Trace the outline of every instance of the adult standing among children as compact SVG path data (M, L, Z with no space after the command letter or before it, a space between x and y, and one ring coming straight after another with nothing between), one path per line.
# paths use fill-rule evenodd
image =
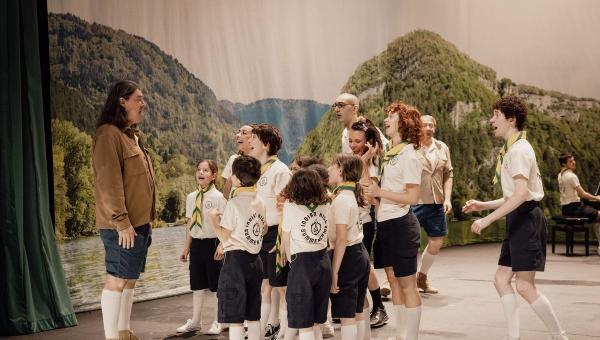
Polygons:
M145 266L147 251L151 241L151 223L155 214L155 188L154 173L149 155L143 144L137 126L143 119L146 105L143 94L137 84L131 81L118 81L110 90L99 119L93 142L93 167L95 190L95 202L96 226L99 230L105 251L106 276L101 297L101 304L105 338L110 339L137 339L130 327L130 319L135 285Z

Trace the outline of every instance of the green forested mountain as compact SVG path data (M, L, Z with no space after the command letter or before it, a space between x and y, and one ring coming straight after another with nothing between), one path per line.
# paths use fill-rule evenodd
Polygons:
M52 80L52 99L53 117L70 120L80 129L91 134L95 128L95 123L111 84L122 79L129 79L137 82L144 93L148 107L145 120L140 127L147 140L147 145L153 149L166 161L181 153L190 159L209 158L224 162L234 149L232 134L239 121L235 116L219 107L215 94L204 83L189 72L174 58L166 54L156 45L140 37L102 25L87 22L71 14L49 14L50 63Z
M304 139L308 132L312 130L318 123L325 112L329 109L329 105L323 104L310 100L280 99L270 98L257 101L246 105L238 104L222 101L222 105L231 109L241 121L242 124L253 123L268 123L278 128L283 135L284 143L279 153L279 158L288 165L291 161L295 152Z
M572 152L578 156L578 174L584 187L593 190L600 179L600 139L600 104L597 100L577 98L553 91L548 91L525 85L516 85L509 79L498 79L494 70L478 63L435 33L420 30L412 32L391 42L385 51L360 65L340 91L357 94L361 102L360 113L382 126L385 107L394 100L401 100L417 107L423 113L435 116L438 123L437 137L450 145L454 170L453 206L456 214L467 198L489 199L498 196L499 190L491 185L492 171L501 141L494 140L488 122L493 102L503 94L516 93L529 104L529 115L528 136L536 151L542 174L546 193L544 204L548 212L557 212L559 207L556 176L559 170L558 155L564 152ZM299 154L312 154L328 159L341 149L340 140L342 128L332 111L327 111L319 124L307 137L299 149Z

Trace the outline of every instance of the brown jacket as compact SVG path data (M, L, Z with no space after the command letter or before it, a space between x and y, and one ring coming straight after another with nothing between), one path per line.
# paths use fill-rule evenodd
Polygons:
M452 181L453 175L453 170L451 162L449 149L446 144L433 138L436 155L436 161L434 165L426 158L424 147L422 147L417 151L418 158L421 163L423 168L420 187L421 191L420 198L418 204L442 204L445 198L444 193L444 183L449 180Z
M154 219L155 211L155 190L154 173L149 155L136 141L134 129L128 128L121 130L113 124L105 124L97 128L93 143L92 158L95 185L96 215L96 228L101 229L115 229L119 231L131 227L136 227L144 225Z

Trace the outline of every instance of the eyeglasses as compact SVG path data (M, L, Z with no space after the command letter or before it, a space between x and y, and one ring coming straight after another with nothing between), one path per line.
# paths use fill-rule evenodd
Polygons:
M341 109L348 105L355 105L353 104L341 102L337 102L331 105L332 109L340 108Z

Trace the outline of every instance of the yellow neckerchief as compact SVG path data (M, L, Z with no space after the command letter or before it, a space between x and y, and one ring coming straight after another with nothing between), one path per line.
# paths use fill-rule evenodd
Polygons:
M232 198L236 197L239 193L244 192L256 192L256 186L248 186L246 187L238 187L234 189L231 193L230 197Z
M403 149L403 148L409 144L407 141L402 141L397 145L393 146L391 149L387 150L386 151L379 165L379 176L381 177L383 174L385 166L389 163L390 160L400 153Z
M199 186L198 191L195 202L195 206L192 215L192 221L190 225L189 230L193 230L193 227L198 226L201 230L203 219L202 206L203 202L204 194L213 188L214 184L211 182L209 186L204 189Z
M271 167L274 162L278 160L277 156L275 155L273 155L268 158L266 162L262 165L261 166L260 171L261 169L261 175L265 173Z
M516 142L521 139L526 139L526 131L519 131L511 136L503 145L498 156L496 165L495 172L492 182L494 185L500 182L501 178L501 169L503 161L504 156L507 152L510 147Z
M353 191L356 189L356 182L346 181L347 182L343 182L339 183L334 189L332 194L337 195L340 191L344 190L348 190Z

